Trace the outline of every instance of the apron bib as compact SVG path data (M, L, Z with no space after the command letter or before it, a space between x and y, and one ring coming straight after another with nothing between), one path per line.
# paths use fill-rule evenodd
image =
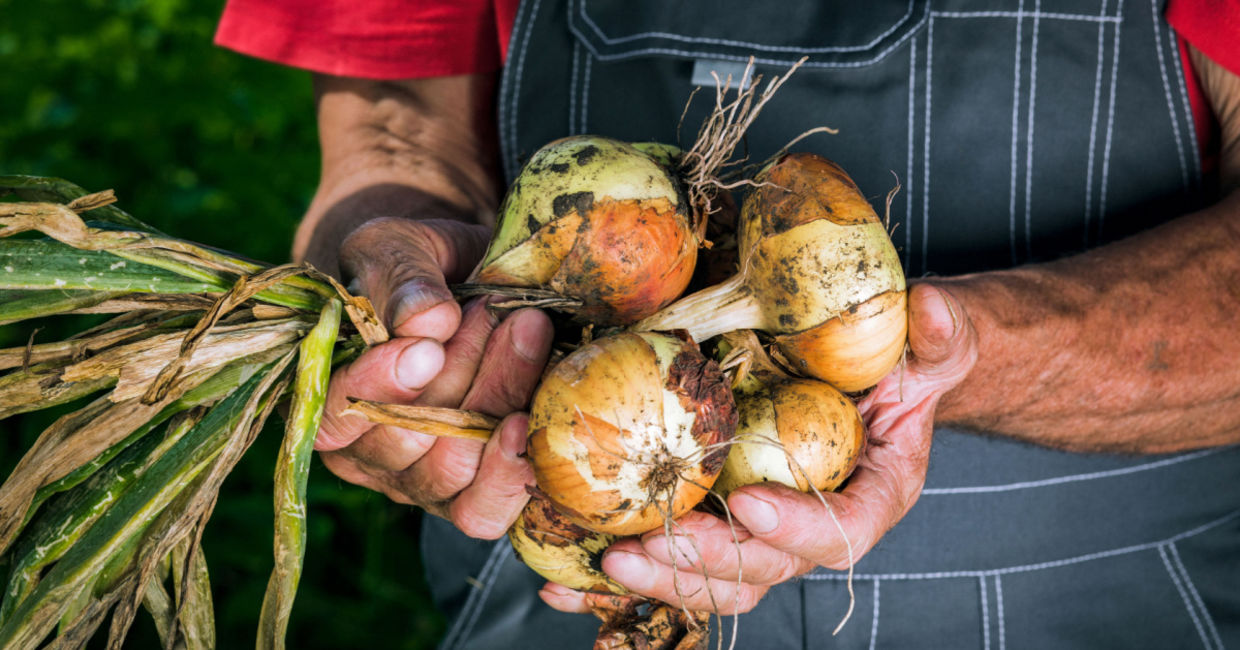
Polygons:
M519 11L499 97L499 132L509 181L533 152L551 140L580 132L689 145L713 101L711 70L738 76L751 56L760 75L781 75L802 55L810 59L773 98L748 133L749 159L764 160L800 133L822 124L839 129L839 135L815 135L795 145L841 163L876 206L898 179L903 189L891 206L894 238L909 277L982 271L1053 259L1123 237L1199 207L1206 190L1175 36L1163 20L1161 0L874 0L865 3L626 0L526 0ZM855 566L856 610L838 637L830 634L849 604L843 573L822 570L772 589L755 611L740 617L738 648L897 647L934 648L1155 648L1240 646L1240 448L1224 448L1161 457L1063 453L998 438L943 429L936 431L925 491L912 511ZM535 596L543 581L517 561L507 542L469 541L439 519L426 518L423 543L432 590L452 621L442 648L588 648L598 624L592 617L554 613ZM691 92L705 82L703 90L680 119Z

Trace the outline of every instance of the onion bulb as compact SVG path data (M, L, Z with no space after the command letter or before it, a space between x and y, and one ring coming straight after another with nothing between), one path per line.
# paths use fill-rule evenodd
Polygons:
M547 498L534 494L517 520L509 530L508 536L517 555L523 562L541 576L551 581L577 590L601 593L626 594L627 590L609 578L601 569L602 553L619 538L613 535L592 532L574 524L556 510Z
M895 367L903 353L907 332L906 285L899 258L884 225L849 176L837 164L813 154L786 154L761 170L754 179L754 188L742 203L739 237L740 269L734 277L682 299L634 326L638 330L687 330L697 342L728 331L751 329L772 333L778 350L800 374L819 378L846 392L868 389Z
M738 427L726 461L713 489L725 496L738 487L755 483L776 482L804 492L834 490L851 474L859 459L865 443L865 428L859 412L851 400L827 383L815 379L789 378L765 384L754 390L737 395Z
M675 335L648 332L616 334L589 342L568 355L544 376L531 402L527 450L539 489L573 522L589 530L616 535L640 534L652 530L690 510L705 497L723 464L737 418L732 393L717 363L703 356L696 345Z
M639 320L671 302L683 292L693 273L699 241L693 229L679 180L670 165L675 148L649 143L638 146L588 134L556 140L536 152L513 183L500 207L496 229L481 263L469 279L469 284L544 289L580 302L580 306L570 309L579 319L596 324L623 325Z
M804 492L834 490L844 482L856 467L866 442L866 429L860 413L853 401L827 383L814 379L793 377L771 362L753 331L743 330L725 334L718 343L717 353L733 374L733 386L739 419L729 454L713 489L725 496L738 487L757 483L776 482Z

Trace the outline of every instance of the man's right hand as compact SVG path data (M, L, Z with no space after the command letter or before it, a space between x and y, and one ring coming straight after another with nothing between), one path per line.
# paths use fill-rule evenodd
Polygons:
M480 258L489 229L451 221L415 221L403 219L376 219L357 229L345 240L340 251L341 266L359 291L371 298L380 314L385 314L396 338L369 350L333 375L316 447L328 469L345 480L381 492L397 502L417 505L448 519L472 537L495 538L502 536L527 501L525 485L534 479L525 458L526 418L516 412L525 406L547 359L552 336L549 319L539 310L519 310L499 321L483 300L473 301L462 310L450 293L445 277L457 279ZM465 408L505 418L489 442L438 438L391 426L373 424L359 416L341 415L349 397L396 403Z

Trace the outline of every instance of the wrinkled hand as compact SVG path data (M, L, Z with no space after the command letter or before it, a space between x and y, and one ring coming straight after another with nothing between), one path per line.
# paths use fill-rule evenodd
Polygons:
M346 481L377 490L397 502L417 505L448 519L469 536L494 539L502 536L528 500L523 486L533 481L532 470L525 459L526 417L512 412L524 408L547 360L553 332L546 316L537 310L518 310L499 322L482 300L474 301L461 310L446 283L463 279L482 255L490 232L484 228L456 222L379 219L362 226L343 242L340 254L341 266L389 323L396 338L370 349L332 377L316 448L328 469ZM489 442L432 437L392 426L374 425L359 416L341 415L349 397L393 403L465 408L505 418Z
M671 540L661 530L615 543L603 558L602 568L618 582L638 594L690 608L725 615L751 610L770 587L821 566L843 570L853 563L872 548L877 541L908 512L919 496L926 476L935 407L940 397L960 382L972 368L977 352L976 335L961 305L944 291L923 283L910 290L910 351L906 366L885 378L859 405L868 427L869 443L853 475L841 492L823 494L841 527L837 527L817 497L776 485L747 486L732 493L727 502L737 525L697 511L679 519ZM551 606L564 611L588 612L589 596L549 582L540 594Z

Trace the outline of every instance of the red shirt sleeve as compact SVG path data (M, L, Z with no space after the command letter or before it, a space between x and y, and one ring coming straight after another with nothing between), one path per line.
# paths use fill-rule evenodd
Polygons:
M488 72L500 68L509 38L518 0L228 0L215 36L216 44L254 57L332 75L380 79L402 79Z
M1234 73L1240 75L1240 0L1169 0L1165 16L1168 21L1183 39L1190 43L1212 60Z

